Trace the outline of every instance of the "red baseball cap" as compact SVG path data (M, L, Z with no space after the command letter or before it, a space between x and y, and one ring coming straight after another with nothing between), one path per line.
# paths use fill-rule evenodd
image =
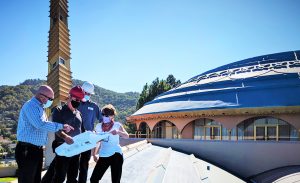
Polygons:
M70 96L75 98L81 101L84 97L85 94L83 89L79 86L76 86L72 88L71 89L69 92Z

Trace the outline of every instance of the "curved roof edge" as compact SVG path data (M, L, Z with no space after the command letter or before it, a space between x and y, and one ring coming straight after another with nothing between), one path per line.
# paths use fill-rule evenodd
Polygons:
M202 75L206 75L207 74L224 70L233 69L235 68L248 66L260 64L264 64L278 62L283 61L300 60L300 50L295 50L297 51L290 51L277 53L264 55L254 57L238 61L228 64L210 70L196 76L192 78L187 81L188 82L194 78L196 78Z

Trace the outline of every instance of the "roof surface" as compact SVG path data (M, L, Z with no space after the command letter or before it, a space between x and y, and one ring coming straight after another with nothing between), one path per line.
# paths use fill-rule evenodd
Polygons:
M147 114L171 112L176 112L202 110L220 109L243 108L272 107L300 106L300 95L295 95L300 92L300 51L285 52L260 56L243 60L222 66L212 70L205 72L190 79L178 87L170 90L158 96L153 100L147 103L132 116Z

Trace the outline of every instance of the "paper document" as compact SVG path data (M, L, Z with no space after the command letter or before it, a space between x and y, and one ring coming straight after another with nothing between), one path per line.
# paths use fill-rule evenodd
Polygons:
M55 151L59 156L62 156L71 157L91 149L97 146L97 142L101 141L105 141L108 140L109 136L109 133L101 133L97 134L90 131L86 131L86 132L80 134L74 137L73 136L74 143L69 145L70 144L64 143L56 148Z

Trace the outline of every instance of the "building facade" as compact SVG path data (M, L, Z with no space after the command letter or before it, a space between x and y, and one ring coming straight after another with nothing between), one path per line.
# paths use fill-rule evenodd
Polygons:
M130 122L136 124L138 137L154 138L168 138L175 139L179 138L201 140L224 140L237 141L241 140L260 141L299 141L300 123L300 51L291 51L260 56L243 60L222 66L193 77L183 84L156 97L154 100L147 103L127 119Z

